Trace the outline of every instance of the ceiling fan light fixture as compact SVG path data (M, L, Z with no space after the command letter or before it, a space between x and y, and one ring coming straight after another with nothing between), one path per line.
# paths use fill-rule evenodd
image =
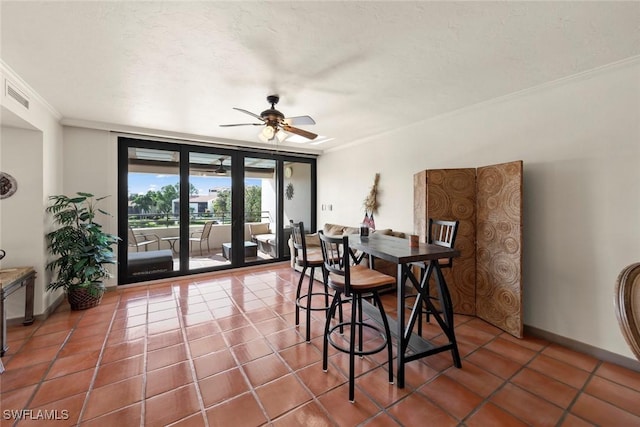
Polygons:
M261 132L261 135L268 141L273 139L275 135L276 131L276 129L272 126L270 125L266 125Z
M212 172L216 175L225 175L227 174L227 170L226 169L223 165L224 158L221 158L219 159L220 163L216 169Z

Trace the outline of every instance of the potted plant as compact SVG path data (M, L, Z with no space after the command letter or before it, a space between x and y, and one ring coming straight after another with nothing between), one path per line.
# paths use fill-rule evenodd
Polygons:
M106 264L116 264L113 247L119 239L117 236L103 232L101 225L95 222L95 218L98 213L109 216L111 215L96 206L106 197L95 198L91 193L78 192L76 196L54 195L49 198L52 202L45 211L53 214L54 223L60 227L46 235L49 252L57 258L47 264L47 269L56 273L55 280L46 286L48 291L63 288L66 292L72 310L79 310L94 307L100 303L105 290L103 280L111 276Z

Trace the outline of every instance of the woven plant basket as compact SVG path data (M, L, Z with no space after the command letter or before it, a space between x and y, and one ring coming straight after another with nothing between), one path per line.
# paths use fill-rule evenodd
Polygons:
M76 288L67 292L67 297L72 311L73 310L82 310L90 308L95 307L100 304L104 293L104 289L99 290L97 295L93 295L84 288Z

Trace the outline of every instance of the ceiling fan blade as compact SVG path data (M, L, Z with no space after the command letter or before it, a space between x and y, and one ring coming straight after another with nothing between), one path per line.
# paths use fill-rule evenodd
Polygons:
M283 123L282 127L285 131L299 135L311 140L316 139L317 135L311 132L309 132L305 130L293 127Z
M222 127L226 127L243 126L262 126L265 124L263 123L242 123L240 124L222 124L218 126Z
M308 116L302 116L288 117L282 120L288 125L312 125L317 123L311 117L307 115Z
M234 107L232 108L236 110L242 112L263 121L265 120L260 116L256 114L246 110L239 108Z

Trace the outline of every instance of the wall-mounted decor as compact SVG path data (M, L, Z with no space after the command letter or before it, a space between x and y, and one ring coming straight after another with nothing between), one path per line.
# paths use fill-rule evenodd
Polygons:
M375 229L374 213L376 212L379 205L377 201L377 191L380 174L376 172L374 179L374 183L370 190L368 195L365 199L363 203L365 210L365 216L362 224L372 229Z
M287 199L290 200L293 198L294 192L294 188L292 184L293 183L289 183L286 188L285 193Z
M17 182L14 177L9 174L4 172L0 172L0 199L8 198L14 194L17 190Z

